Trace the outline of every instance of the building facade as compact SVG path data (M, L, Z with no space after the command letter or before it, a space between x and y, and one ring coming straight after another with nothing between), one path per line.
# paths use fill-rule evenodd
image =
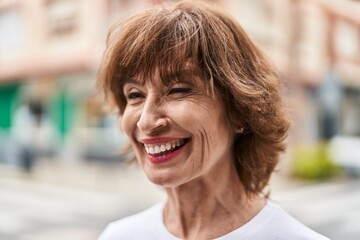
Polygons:
M7 134L11 134L11 129L15 128L17 112L21 106L35 103L44 109L31 114L43 114L52 125L60 139L72 138L87 139L84 129L100 128L107 124L107 115L102 112L103 104L93 91L97 71L105 45L106 34L110 26L118 19L146 6L166 2L161 0L30 0L0 0L0 129ZM241 24L251 37L264 51L273 62L285 84L284 94L292 111L294 122L291 139L295 145L310 141L317 141L328 134L360 134L360 103L360 27L360 2L347 0L219 0L214 2L227 9ZM327 108L329 91L331 100L336 102L330 105L329 111L320 111Z

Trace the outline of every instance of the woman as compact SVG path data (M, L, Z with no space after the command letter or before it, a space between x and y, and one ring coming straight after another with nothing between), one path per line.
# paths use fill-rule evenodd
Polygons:
M172 8L156 8L139 13L114 29L109 36L108 44L99 77L99 85L109 99L115 102L122 117L122 128L128 136L138 163L152 182L163 187L167 194L167 200L145 211L110 224L100 237L101 240L125 239L267 239L328 239L307 228L286 214L281 208L268 202L264 190L285 146L284 142L289 126L289 121L283 109L279 91L279 80L263 56L236 22L223 12L202 2L180 2Z

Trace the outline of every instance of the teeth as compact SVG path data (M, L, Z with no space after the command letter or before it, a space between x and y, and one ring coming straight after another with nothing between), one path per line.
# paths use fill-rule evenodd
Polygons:
M171 143L166 143L166 150L170 150L172 148Z
M155 153L160 153L161 151L160 152L160 147L159 146L155 146L154 150L155 148L155 152L153 153L157 154Z
M144 144L146 152L150 154L158 154L172 149L181 146L184 142L184 140L175 140L177 141L173 141L160 144L156 145L154 144L150 145Z
M149 147L148 153L153 154L154 154L155 150L154 151L154 147Z

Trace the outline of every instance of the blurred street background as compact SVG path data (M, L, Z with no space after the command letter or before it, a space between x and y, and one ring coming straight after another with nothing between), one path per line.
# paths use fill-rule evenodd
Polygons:
M96 76L104 49L107 31L117 20L148 6L168 2L159 0L0 0L0 240L96 239L108 222L141 210L164 198L162 191L148 182L140 170L125 163L126 156L119 154L119 149L126 143L126 139L119 129L119 120L95 88ZM307 225L334 240L360 240L360 114L360 0L211 0L234 16L254 41L272 61L284 85L283 97L290 109L293 120L287 153L283 157L278 170L271 181L272 200L285 208L288 212Z

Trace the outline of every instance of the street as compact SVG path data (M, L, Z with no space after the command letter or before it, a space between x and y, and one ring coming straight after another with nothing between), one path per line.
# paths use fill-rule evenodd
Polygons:
M293 216L311 228L334 240L360 240L360 179L348 179L346 180L320 183L315 185L310 185L278 192L274 193L273 199Z
M141 210L162 199L164 195L160 189L148 182L145 176L134 166L127 167L116 164L109 165L96 163L59 164L44 162L38 164L34 172L29 174L19 172L12 167L0 165L0 240L50 240L65 239L84 240L95 239L110 221L114 220ZM277 177L273 182L271 200L285 208L293 216L310 227L334 240L360 240L360 226L358 222L360 218L360 179L343 178L336 181L331 181L314 184L302 183L288 183L292 181L283 177Z
M145 177L134 167L125 168L120 166L113 167L95 164L66 164L62 165L47 163L37 167L32 174L20 173L14 169L0 165L0 240L61 240L65 239L84 240L95 239L110 221L136 212L160 200L163 196L161 191L146 181Z

